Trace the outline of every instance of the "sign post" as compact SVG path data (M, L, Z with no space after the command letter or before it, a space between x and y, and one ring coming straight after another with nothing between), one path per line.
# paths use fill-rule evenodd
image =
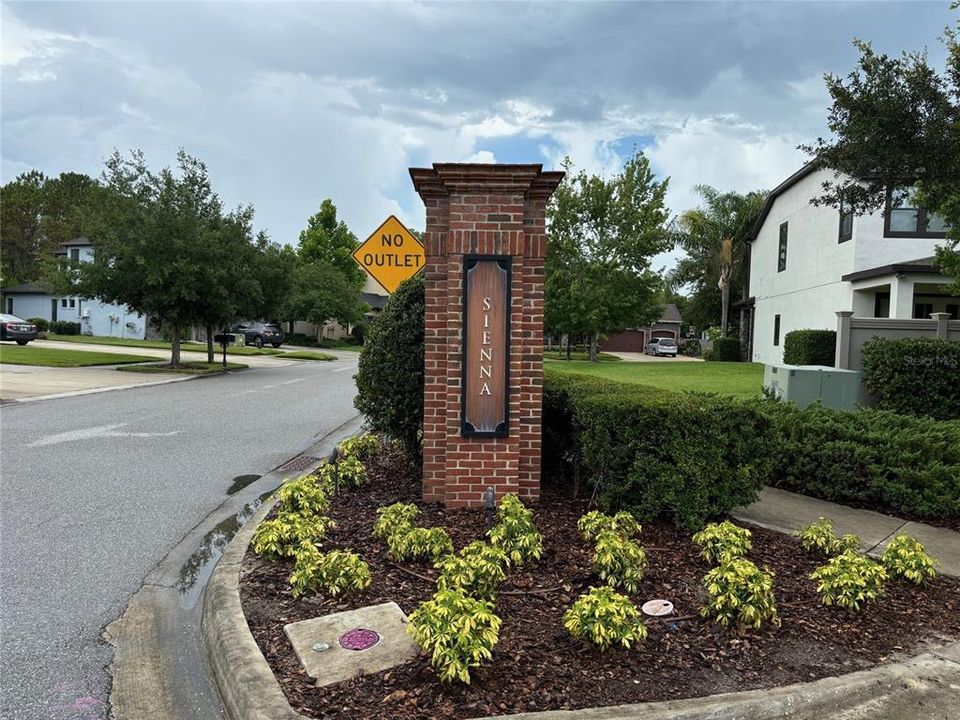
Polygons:
M402 282L423 270L425 263L424 245L392 214L353 252L353 259L391 295Z
M530 501L540 497L544 264L546 253L545 209L548 199L562 179L562 172L543 172L541 165L450 164L410 169L412 180L426 207L425 254L425 333L423 459L423 498L430 502L441 502L450 507L484 507L488 498L514 492Z

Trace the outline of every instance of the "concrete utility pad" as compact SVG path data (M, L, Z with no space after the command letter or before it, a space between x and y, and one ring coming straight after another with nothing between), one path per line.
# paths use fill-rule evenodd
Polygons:
M374 673L408 662L416 656L417 648L406 632L407 619L401 608L394 601L333 614L286 625L284 630L306 672L321 687L349 679L359 672ZM341 646L340 639L344 634L357 629L372 631L379 635L379 641L367 649L353 650ZM312 649L320 642L329 648L321 652Z

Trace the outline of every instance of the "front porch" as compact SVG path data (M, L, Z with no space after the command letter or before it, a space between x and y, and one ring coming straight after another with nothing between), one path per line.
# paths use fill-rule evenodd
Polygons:
M960 320L960 297L950 295L941 289L952 280L938 272L932 263L932 257L919 260L845 275L843 279L851 282L853 292L852 309L854 317L868 318L911 319L927 320L935 313L948 313L951 320Z

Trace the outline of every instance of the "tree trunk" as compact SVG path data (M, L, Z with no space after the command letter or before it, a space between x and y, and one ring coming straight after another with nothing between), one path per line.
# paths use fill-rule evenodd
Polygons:
M570 338L569 334L563 334L561 341L563 348L564 346L567 361L571 361L571 347Z
M730 283L729 279L724 279L721 284L721 301L722 305L721 326L721 337L726 337L728 330L729 301L730 287Z
M207 362L211 364L215 362L213 338L213 327L209 323L206 327L207 353Z
M181 358L181 349L180 326L176 323L171 324L171 367L176 368L180 368Z
M598 333L592 333L590 337L589 358L590 362L597 362Z

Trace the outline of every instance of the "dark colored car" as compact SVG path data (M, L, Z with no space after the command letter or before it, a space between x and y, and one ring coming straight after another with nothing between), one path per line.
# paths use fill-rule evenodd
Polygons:
M285 335L281 328L277 325L260 322L244 321L234 326L232 332L244 335L246 345L253 345L261 349L265 344L269 344L278 349L285 340Z
M14 340L19 345L25 345L31 340L37 339L37 326L13 315L5 314L0 314L0 340Z

